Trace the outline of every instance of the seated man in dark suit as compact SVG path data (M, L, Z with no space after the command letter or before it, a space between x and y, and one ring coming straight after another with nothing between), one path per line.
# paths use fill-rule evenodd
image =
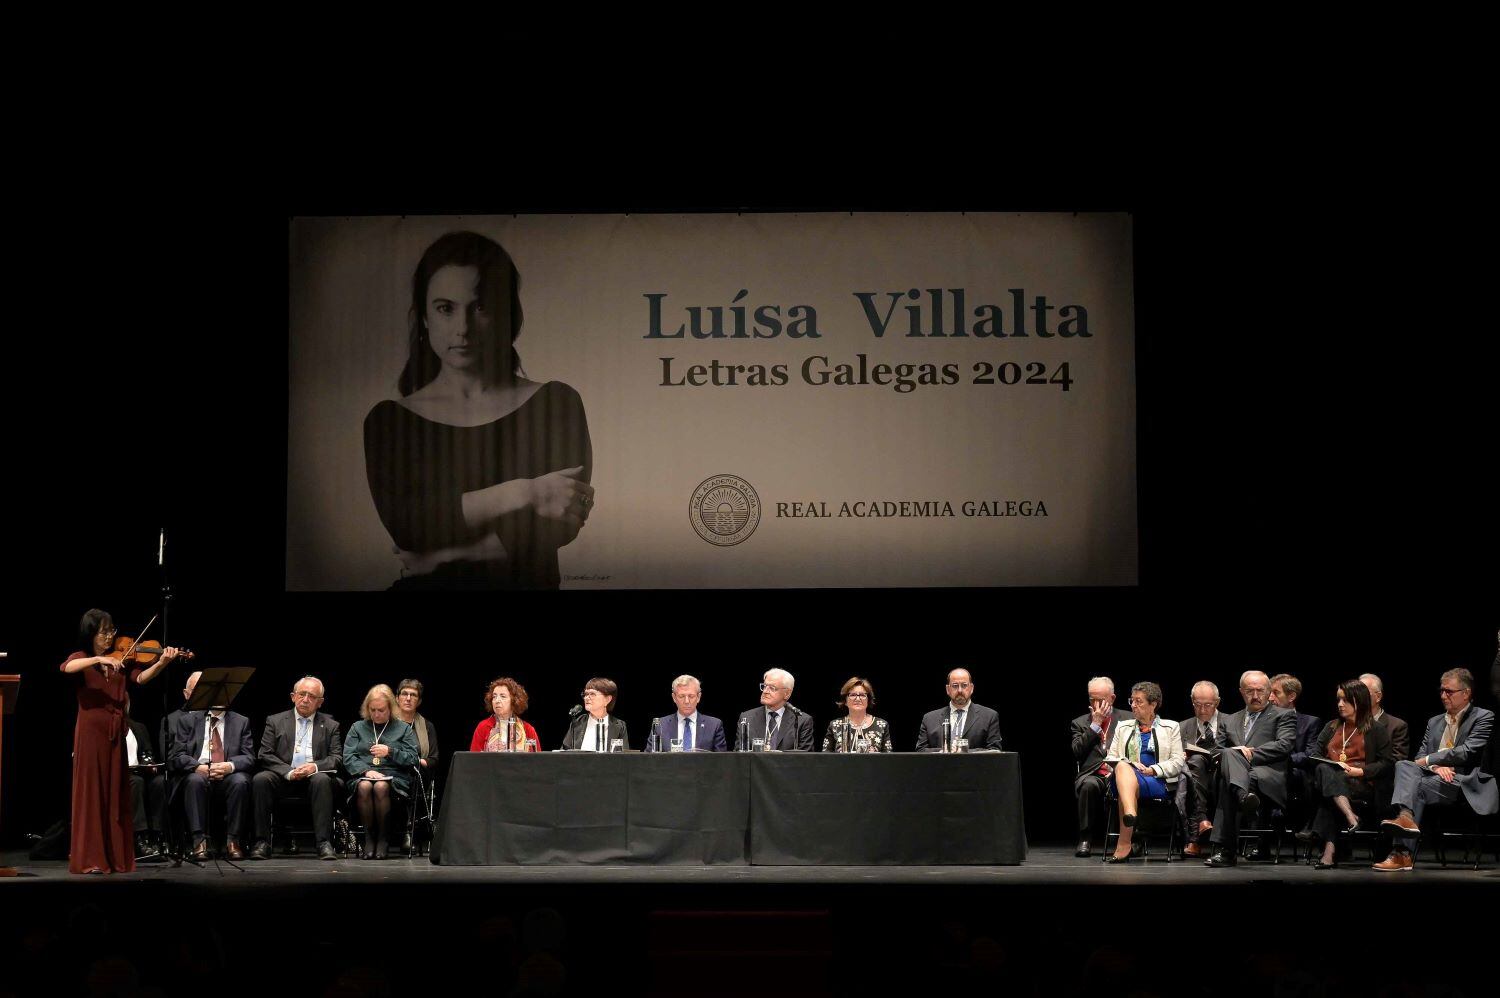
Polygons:
M667 751L675 739L680 739L682 751L701 750L723 752L729 749L720 719L699 713L697 708L701 698L701 682L691 675L682 675L673 680L671 690L677 709L673 714L657 719L653 732L648 736L644 751Z
M1424 807L1453 804L1461 794L1476 814L1491 814L1500 809L1500 797L1494 776L1482 768L1488 754L1495 714L1472 703L1474 678L1467 669L1458 668L1442 674L1440 691L1445 711L1429 720L1416 760L1397 760L1392 805L1400 809L1397 816L1381 824L1401 841L1386 859L1372 867L1383 872L1410 871L1413 867L1412 846L1419 833Z
M335 797L343 790L336 774L342 755L342 740L339 722L319 710L325 696L322 682L309 675L296 682L291 696L294 709L269 717L263 730L258 758L260 769L252 779L255 819L255 842L249 858L263 861L271 856L273 803L292 795L308 797L319 859L332 860L338 859L332 843Z
M917 751L951 751L952 745L943 745L943 721L949 721L950 740L967 739L969 749L1001 749L1001 739L997 713L993 710L973 702L974 684L969 670L957 668L949 671L945 688L949 699L948 706L930 712L924 716L916 744Z
M767 750L810 752L815 748L814 718L790 704L795 682L794 678L788 671L773 667L764 673L761 688L761 706L742 713L738 719L735 751L750 751L755 740L762 739Z
M1216 808L1216 794L1221 738L1224 716L1219 712L1220 694L1217 685L1204 679L1194 684L1190 692L1190 703L1194 716L1183 722L1180 731L1184 747L1187 751L1185 777L1179 784L1181 791L1178 797L1179 812L1184 822L1186 845L1183 850L1184 856L1195 857L1203 854L1213 827L1211 816Z
M1078 844L1075 856L1082 858L1090 857L1093 839L1102 839L1105 809L1104 804L1111 768L1103 763L1116 723L1131 719L1132 713L1115 708L1115 687L1110 677L1094 677L1087 685L1089 712L1073 720L1071 724L1071 744L1075 767L1074 789L1078 821Z
M1296 703L1302 691L1302 683L1294 676L1283 673L1271 677L1271 700L1276 706L1295 712L1296 737L1289 763L1289 806L1297 813L1288 820L1297 827L1299 838L1303 829L1309 832L1316 812L1317 801L1309 801L1310 770L1317 765L1310 757L1317 754L1317 742L1323 726L1319 718L1296 711Z
M1373 718L1375 722L1385 725L1390 735L1390 739L1397 761L1410 758L1410 746L1409 727L1407 722L1385 711L1383 707L1383 682L1377 674L1365 673L1359 677L1370 692L1373 709Z
M159 858L166 826L166 784L164 768L157 755L148 729L145 724L130 717L130 697L126 696L126 716L128 723L126 741L134 820L135 855L137 860Z
M1270 679L1263 671L1251 670L1241 675L1240 692L1246 708L1228 716L1220 732L1221 746L1218 798L1210 839L1215 850L1205 865L1214 868L1235 866L1240 818L1252 818L1259 813L1260 797L1264 796L1285 810L1287 803L1287 768L1296 738L1295 713L1270 704Z
M241 844L249 799L250 775L254 765L254 747L248 719L235 712L216 708L180 712L171 740L172 753L168 760L170 778L169 800L182 799L192 846L191 858L199 862L210 858L205 829L213 796L224 798L227 824L226 855L235 862L244 859L245 853Z

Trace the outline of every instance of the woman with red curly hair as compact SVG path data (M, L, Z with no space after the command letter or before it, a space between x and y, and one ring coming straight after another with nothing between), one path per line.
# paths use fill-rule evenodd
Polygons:
M539 740L533 727L520 719L530 703L525 689L512 678L502 677L490 682L484 698L486 708L492 714L476 726L469 751L478 752L519 751L541 751Z

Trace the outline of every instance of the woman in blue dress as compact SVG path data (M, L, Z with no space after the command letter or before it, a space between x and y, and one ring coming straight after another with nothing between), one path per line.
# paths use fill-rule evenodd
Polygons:
M1129 703L1133 718L1118 724L1105 761L1113 763L1113 795L1117 798L1120 812L1120 833L1114 853L1104 858L1104 863L1121 863L1130 861L1132 837L1140 799L1165 799L1170 795L1187 762L1178 723L1155 716L1163 698L1159 685L1151 682L1139 682L1132 687Z

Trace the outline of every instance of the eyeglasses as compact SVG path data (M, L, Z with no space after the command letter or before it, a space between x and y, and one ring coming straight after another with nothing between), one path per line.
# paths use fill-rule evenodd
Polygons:
M1139 697L1132 697L1128 702L1133 706L1143 706L1147 705L1151 702L1147 699Z
M580 695L582 699L588 699L593 697L597 697L601 695L598 691L590 689L582 692Z
M1455 696L1460 693L1469 692L1467 689L1463 688L1452 689L1444 687L1440 687L1440 696Z
M783 688L775 685L762 682L759 686L760 691L766 691L779 692L783 690Z
M305 691L299 691L292 694L293 698L299 700L313 700L315 701L323 699L321 696Z
M949 682L945 688L958 690L967 689L972 686L972 682Z
M863 692L852 692L847 695L846 699L852 700L857 699L863 700L868 698L868 694Z
M1190 702L1193 708L1208 708L1216 706L1217 701L1205 701L1191 700Z
M415 698L419 696L418 692L411 690L403 690L398 695L399 698Z

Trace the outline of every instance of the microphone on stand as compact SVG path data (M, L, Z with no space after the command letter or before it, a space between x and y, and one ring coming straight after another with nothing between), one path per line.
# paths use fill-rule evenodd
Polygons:
M159 535L158 558L158 566L161 567L164 565L164 549L165 527L160 529Z
M660 718L653 718L652 738L655 748L653 749L657 752L662 752L662 744L660 728Z

